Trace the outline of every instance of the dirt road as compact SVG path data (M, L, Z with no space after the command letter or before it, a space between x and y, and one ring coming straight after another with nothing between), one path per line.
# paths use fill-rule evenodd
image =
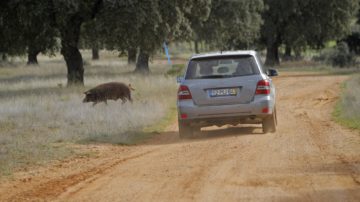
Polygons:
M73 159L67 162L60 162L38 171L29 171L16 175L16 180L0 184L0 200L7 201L29 200L62 201L290 201L360 201L360 134L343 128L331 120L331 112L340 92L339 85L347 78L343 76L315 76L297 74L281 76L275 79L278 98L278 131L273 134L262 134L260 126L246 126L214 128L208 128L201 132L200 137L189 140L179 140L177 132L177 124L170 126L168 131L158 135L145 144L127 147L123 146L95 145L90 148L99 152L97 156Z

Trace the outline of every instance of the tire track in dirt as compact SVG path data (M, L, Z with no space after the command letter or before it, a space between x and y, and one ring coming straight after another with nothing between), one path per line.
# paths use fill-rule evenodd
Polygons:
M38 200L55 198L56 197L67 190L68 188L76 185L82 182L86 182L87 185L95 181L97 177L102 175L109 170L118 165L127 161L142 157L151 153L156 150L151 150L153 151L148 151L135 155L119 159L104 163L101 165L82 172L70 175L60 179L56 179L50 180L35 187L31 190L23 193L19 195L14 196L8 199L10 201L19 201L31 199L38 199Z
M310 131L315 144L320 149L323 159L328 156L332 156L342 163L347 171L350 175L356 184L360 185L360 179L358 179L360 174L356 167L350 162L347 159L343 154L335 152L331 147L331 143L327 142L327 139L320 136L325 130L327 133L334 129L334 124L331 119L324 121L323 119L324 115L320 120L317 116L316 118L317 112L315 115L313 110L306 110L302 117L303 120L309 125ZM301 107L306 109L311 107L309 106L314 106L321 109L328 108L332 109L336 103L336 102L339 97L337 94L337 92L333 90L325 90L324 92L320 93L317 97L310 101L309 99L305 106ZM330 113L327 109L327 113ZM328 86L329 89L332 87ZM315 111L320 111L319 109ZM339 82L336 83L339 84Z
M326 90L322 92L320 90L315 98L311 99L300 99L296 101L297 108L302 109L302 112L297 112L299 119L299 121L303 121L308 127L311 137L316 147L319 148L321 159L323 161L335 160L334 164L335 163L342 164L342 170L350 176L355 184L360 185L359 182L360 173L359 169L357 165L359 163L350 162L348 157L336 150L331 146L333 142L329 142L328 138L324 137L325 134L333 133L335 126L339 126L332 121L329 115L335 105L338 98L339 98L338 94L339 90L334 90L334 84L328 83ZM315 97L311 95L316 95L314 92L308 92L307 95L301 95L307 97ZM339 88L340 80L335 83L338 84L337 88Z

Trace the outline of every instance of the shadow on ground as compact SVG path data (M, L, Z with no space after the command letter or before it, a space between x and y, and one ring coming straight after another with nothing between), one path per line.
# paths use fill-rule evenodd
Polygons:
M261 127L244 127L239 126L235 127L223 128L208 130L203 130L199 132L195 133L193 137L184 139L180 139L178 131L154 132L129 131L119 134L97 134L81 140L76 143L83 144L103 144L126 145L130 146L135 145L163 145L170 144L183 143L191 141L203 141L211 139L218 139L232 137L236 136L255 135L263 135L261 131Z

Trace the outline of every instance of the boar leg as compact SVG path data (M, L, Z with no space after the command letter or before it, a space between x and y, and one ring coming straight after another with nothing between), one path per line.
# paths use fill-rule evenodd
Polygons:
M133 101L131 97L131 95L130 96L129 94L128 99L132 104Z

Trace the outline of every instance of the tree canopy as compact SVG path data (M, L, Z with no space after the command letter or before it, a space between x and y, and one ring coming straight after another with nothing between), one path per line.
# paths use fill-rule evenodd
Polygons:
M354 16L357 12L358 4L358 0L345 0L341 1L335 0L264 0L265 6L267 8L263 14L264 23L261 30L263 41L267 48L267 52L266 65L279 65L279 56L278 49L281 44L286 44L292 48L297 49L309 46L315 48L323 47L325 42L329 40L336 40L345 36L350 30L350 25Z
M195 21L192 25L196 35L196 40L202 40L221 50L236 49L244 49L251 47L259 36L260 25L262 24L261 13L263 9L263 0L243 0L239 1L229 0L213 0L212 3L210 14L207 20L200 22Z
M122 51L129 51L139 49L139 54L136 71L145 72L149 72L148 63L149 57L162 46L163 42L168 42L189 37L192 32L189 22L189 18L201 18L208 15L208 11L210 6L210 0L199 0L195 1L187 0L183 1L171 0L166 1L156 0L117 0L111 4L107 4L99 15L97 21L101 24L105 45L108 49L116 49Z
M60 41L61 53L64 57L68 72L68 85L83 84L84 71L82 58L79 48L80 36L84 47L96 49L103 48L129 53L129 63L137 58L135 71L149 73L149 58L162 47L163 42L185 41L192 40L196 42L202 41L219 50L238 49L259 49L266 46L267 54L266 65L279 65L279 47L284 45L289 55L292 50L299 52L306 48L321 48L327 41L340 39L350 32L350 25L358 11L358 0L205 0L169 0L165 1L157 0L42 0L35 1L26 0L6 0L0 2L0 53L2 57L28 54L30 62L36 63L36 54L41 53L52 53L57 50Z

